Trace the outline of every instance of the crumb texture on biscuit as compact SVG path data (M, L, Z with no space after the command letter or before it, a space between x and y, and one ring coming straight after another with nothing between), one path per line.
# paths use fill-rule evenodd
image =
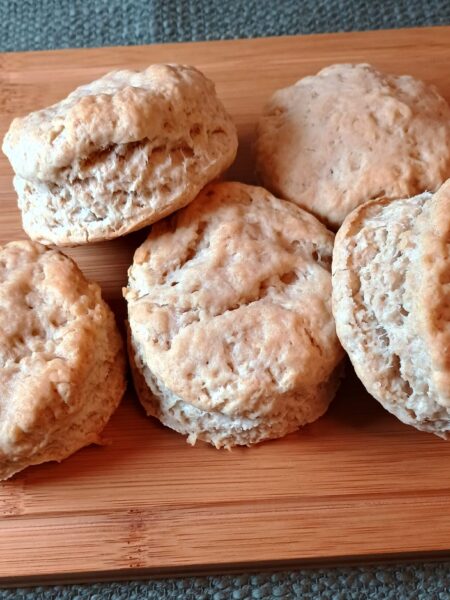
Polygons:
M450 323L448 312L450 297L448 246L450 242L450 182L446 182L434 196L428 193L402 200L379 200L362 206L350 215L337 235L333 260L333 310L339 337L351 359L358 375L370 393L387 409L405 422L423 430L445 435L450 428L450 361L449 357L450 335Z
M384 74L367 64L337 64L324 69L316 75L303 78L294 85L276 92L269 101L259 122L256 146L257 170L262 183L275 194L288 199L307 209L333 228L338 228L348 213L362 203L380 197L400 198L435 190L450 176L450 107L434 87L412 77Z
M117 406L124 391L124 360L121 341L112 313L102 299L99 286L86 280L73 261L61 253L30 242L12 242L0 248L0 479L5 479L27 466L51 460L61 460L81 447L98 441L100 432Z
M73 245L116 237L152 223L192 201L204 185L221 174L233 162L237 149L237 136L235 126L216 95L214 84L195 68L181 65L153 65L141 72L125 71L113 72L90 84L78 88L64 100L48 108L14 120L4 140L3 149L15 171L14 185L18 194L24 228L33 240L61 245Z
M209 185L190 206L155 226L145 243L136 251L125 295L127 301L134 359L153 394L160 399L161 412L175 412L182 425L194 414L199 429L207 430L208 418L224 429L216 438L217 445L231 445L230 437L238 444L239 435L226 434L226 422L254 432L246 438L249 444L256 440L258 424L268 427L262 437L279 437L281 430L293 429L321 415L335 392L320 395L319 391L330 377L342 357L331 312L331 279L330 272L333 235L313 217L292 204L277 199L263 189L235 183Z
M188 443L194 446L198 439L210 443L218 449L223 448L229 449L237 445L250 446L261 441L278 438L293 432L300 427L316 420L325 413L339 386L343 368L339 365L328 379L308 392L304 390L300 393L285 394L279 401L280 411L276 413L256 415L249 417L234 415L230 416L221 412L202 410L175 395L162 384L145 364L135 362L141 358L130 340L129 351L130 362L134 385L140 401L149 416L155 417L165 425L186 436Z

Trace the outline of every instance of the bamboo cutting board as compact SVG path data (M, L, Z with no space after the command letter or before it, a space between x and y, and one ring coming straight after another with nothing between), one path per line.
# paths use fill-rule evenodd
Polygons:
M442 556L450 551L450 443L406 427L382 410L350 374L327 415L299 433L249 449L219 451L202 444L191 449L180 436L144 416L131 390L105 431L112 445L86 448L64 462L30 468L0 486L0 580L4 583L81 580L286 566L303 563L336 562L412 556ZM274 90L334 62L370 62L387 71L412 74L435 84L450 101L450 27L238 41L0 55L0 137L13 117L58 101L75 87L115 68L143 68L153 62L179 62L195 64L217 83L218 92L240 128L240 151L229 177L249 182L253 180L250 148L255 121L267 96ZM121 290L134 249L145 235L141 232L122 239L70 251L88 276L101 282L106 297L123 317ZM0 158L0 243L23 237L12 186L10 167L2 154Z

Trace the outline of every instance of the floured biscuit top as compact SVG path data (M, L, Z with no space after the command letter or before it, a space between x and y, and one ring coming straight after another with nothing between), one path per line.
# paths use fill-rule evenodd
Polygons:
M220 183L208 185L190 206L154 226L146 242L136 251L133 264L129 271L129 285L125 291L134 346L142 363L148 365L158 385L202 410L250 417L272 413L272 403L290 392L310 394L331 375L341 357L331 311L331 280L330 271L333 235L313 217L292 204L277 199L263 189L236 183Z
M208 96L215 97L214 84L193 67L177 65L155 64L141 72L128 70L114 71L91 83L79 87L65 99L49 107L14 120L5 138L3 149L10 160L16 174L28 179L51 180L58 176L60 171L78 159L85 159L116 144L125 144L160 135L165 129L169 132L177 121L184 123L186 119L186 107L192 108L200 102L208 103Z
M266 187L275 193L296 203L335 228L339 227L346 215L359 205L377 197L407 197L426 191L435 191L450 175L450 107L434 87L412 77L384 74L367 64L337 64L324 69L314 76L305 77L292 86L275 92L269 102L259 123L257 145L257 164L259 176Z

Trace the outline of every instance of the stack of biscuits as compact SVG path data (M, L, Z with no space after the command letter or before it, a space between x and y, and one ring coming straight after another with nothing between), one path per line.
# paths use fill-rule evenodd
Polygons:
M365 388L387 409L404 422L445 437L450 428L450 180L450 107L434 88L408 76L385 75L369 65L334 65L275 93L266 106L257 128L255 144L256 172L263 188L223 180L222 176L235 159L238 143L236 128L216 94L214 84L193 66L153 65L141 72L118 70L77 89L61 102L13 121L2 145L11 163L23 226L31 241L11 242L0 249L0 479L6 479L29 465L65 458L85 445L99 441L101 432L119 403L125 388L125 346L137 395L147 413L186 437L191 445L201 439L219 448L253 444L288 434L324 415L340 384L345 350ZM147 239L136 249L124 295L128 306L127 343L123 343L113 315L96 283L87 281L75 263L56 248L112 239L151 225Z

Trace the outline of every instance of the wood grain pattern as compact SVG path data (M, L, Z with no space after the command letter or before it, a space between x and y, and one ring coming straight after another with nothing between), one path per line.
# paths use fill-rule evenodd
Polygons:
M130 392L105 432L112 445L86 448L59 465L49 464L29 469L0 486L0 581L11 583L30 581L121 577L298 564L302 562L336 561L447 553L450 548L450 444L402 425L387 413L349 376L327 416L297 434L250 449L218 451L201 444L191 449L180 436L147 419ZM0 55L0 137L13 117L55 102L76 87L116 67L143 68L152 62L181 62L194 64L216 81L218 92L238 125L241 143L237 161L228 177L252 182L251 140L257 115L270 92L333 62L367 61L394 73L410 73L435 84L450 101L450 28L438 28L190 44ZM141 232L119 240L70 250L88 276L99 281L108 300L122 316L121 288L135 247L145 235ZM0 243L24 237L13 191L9 163L0 156Z

